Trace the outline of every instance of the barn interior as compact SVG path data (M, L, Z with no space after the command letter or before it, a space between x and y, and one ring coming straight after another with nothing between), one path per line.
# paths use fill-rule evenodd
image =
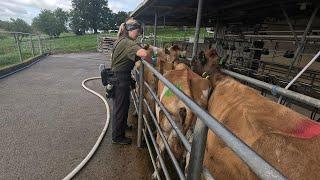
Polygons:
M273 0L269 1L255 0L246 0L242 1L228 0L202 0L201 10L198 11L199 1L195 0L189 0L185 1L179 0L144 0L130 15L136 18L148 25L154 25L155 43L157 43L156 36L156 31L159 26L173 26L178 27L185 26L196 27L195 38L197 35L197 12L202 16L198 27L205 27L209 32L213 32L210 36L200 37L200 41L196 38L192 41L183 41L169 42L172 44L177 44L183 49L187 51L187 55L189 59L196 58L198 53L207 49L211 45L217 50L219 55L224 59L224 68L228 70L260 80L270 84L285 88L288 84L311 60L316 55L320 48L320 22L319 3L314 0L309 1L303 0ZM311 65L289 88L291 90L320 100L320 58L317 58ZM294 109L299 112L308 116L312 119L320 121L317 107L293 100L285 97L281 103ZM261 93L273 99L278 99L262 89ZM247 84L260 90L255 85ZM193 44L197 46L194 53Z

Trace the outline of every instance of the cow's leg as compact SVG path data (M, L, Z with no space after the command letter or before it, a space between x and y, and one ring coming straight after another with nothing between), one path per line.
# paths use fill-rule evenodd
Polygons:
M164 157L163 154L165 150L165 146L163 142L162 141L161 137L160 136L158 132L157 136L156 141L158 145L160 153L160 156L163 157ZM157 156L156 161L156 167L158 172L160 173L161 169L160 158L161 157ZM157 175L155 170L154 173L152 175L152 179L157 179Z
M187 176L189 167L190 157L191 156L190 152L186 151L185 152L184 156L185 158L185 176ZM186 136L186 137L189 143L192 144L193 136L193 127L192 127L187 131Z
M183 127L185 126L183 126L185 122L187 114L187 111L185 107L181 108L179 110L179 117L178 115L179 119L179 123L182 128L181 130L183 131Z

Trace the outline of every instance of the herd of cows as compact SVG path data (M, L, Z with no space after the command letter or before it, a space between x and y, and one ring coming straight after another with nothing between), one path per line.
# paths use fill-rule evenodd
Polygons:
M261 156L270 164L281 172L290 179L320 179L320 156L319 152L320 146L320 124L284 106L270 100L263 96L256 90L243 84L221 72L219 66L219 57L215 50L211 48L207 49L204 53L204 61L192 61L192 63L187 63L190 61L183 61L180 57L183 53L178 46L173 46L169 49L158 52L155 67L160 73L210 114L218 120L226 127ZM204 165L211 173L215 179L259 179L243 161L209 129L204 158ZM157 93L158 98L174 118L176 123L182 132L188 139L191 143L193 130L197 118L191 110L160 81L153 75L151 71L145 68L144 79ZM178 137L163 112L156 104L148 90L145 90L144 95L156 116L159 124L162 129L172 151L182 167L187 170L190 156L184 148ZM157 143L162 155L165 156L165 146L158 133L157 135ZM160 165L158 161L157 165L160 171ZM141 62L137 62L138 69ZM145 107L144 114L148 114ZM152 50L150 50L150 57L152 54Z

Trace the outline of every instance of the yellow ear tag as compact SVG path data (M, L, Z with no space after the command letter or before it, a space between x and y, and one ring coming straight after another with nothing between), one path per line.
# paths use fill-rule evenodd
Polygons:
M207 71L206 73L205 71L202 75L203 78L206 78L208 75Z

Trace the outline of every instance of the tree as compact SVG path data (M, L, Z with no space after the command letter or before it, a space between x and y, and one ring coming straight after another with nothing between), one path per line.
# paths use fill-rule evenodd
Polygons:
M72 10L70 13L70 21L69 26L73 32L77 35L81 35L85 34L85 30L87 30L87 26L88 27L84 20L80 17L79 11Z
M128 12L120 11L119 12L114 14L115 18L115 22L116 26L120 26L121 24L121 23L125 22L125 20L129 17L129 13Z
M31 33L32 31L32 29L30 25L28 24L23 20L19 18L15 19L11 18L10 21L1 21L0 24L0 28L4 29L8 31L14 32L18 32Z
M76 31L77 32L89 29L90 28L94 30L94 33L97 33L98 29L106 30L112 28L113 25L114 27L114 19L112 15L112 11L108 8L108 1L106 0L72 0L72 5L73 9L72 14L70 26L71 26L74 32Z
M66 24L68 20L69 16L68 12L64 11L60 8L58 8L53 12L57 21L58 26L57 29L59 31L63 32L67 32Z
M66 27L66 23L68 19L68 13L64 11L60 8L58 8L54 11L46 10L42 10L40 14L36 17L33 19L32 26L36 28L38 30L44 33L49 35L51 37L57 37L63 32L67 31Z

